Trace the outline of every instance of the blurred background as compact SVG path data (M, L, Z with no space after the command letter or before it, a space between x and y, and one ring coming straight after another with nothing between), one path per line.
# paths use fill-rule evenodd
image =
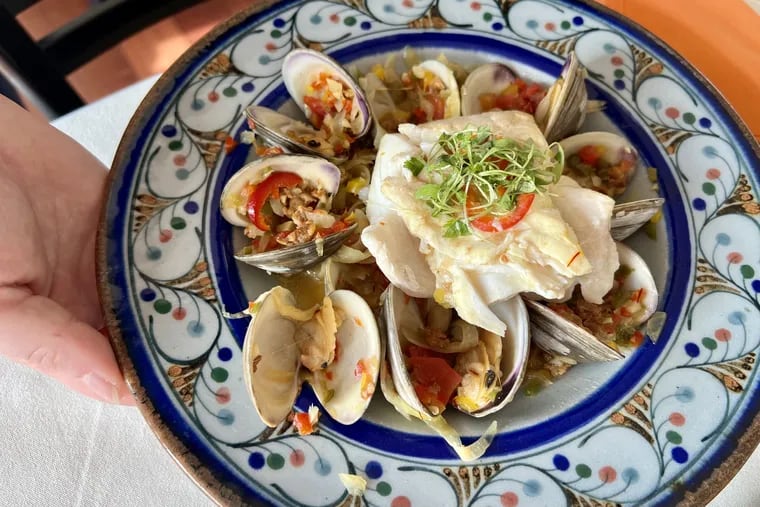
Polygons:
M63 97L64 106L46 116L52 117L91 102L142 79L164 71L190 46L216 25L259 0L0 0L0 74L2 74L2 44L18 47L18 42L7 42L10 28L23 28L19 35L39 42L45 51L63 41L46 54L49 72L44 72L43 58L26 58L42 85L55 88L67 88L66 81L70 84L68 101ZM760 0L597 0L603 4L627 16L661 37L711 80L743 117L756 137L760 137L760 101L755 100L760 87L760 14ZM137 17L163 11L148 22L140 22L136 30L122 30L129 36L101 54L99 49L91 51L95 59L83 58L84 65L64 61L59 55L74 53L73 59L79 58L77 42L86 47L88 40L101 40L104 36L71 38L61 41L60 31L65 33L71 23L112 6L117 7L118 16L109 19L114 27L121 28ZM94 26L106 26L98 20ZM32 47L32 54L40 49ZM5 21L1 18L6 8Z
M181 11L130 37L70 74L67 79L86 104L142 79L163 71L189 47L213 27L253 3L252 0L208 0ZM34 39L40 39L82 15L89 8L100 3L92 0L42 0L17 14L17 20Z

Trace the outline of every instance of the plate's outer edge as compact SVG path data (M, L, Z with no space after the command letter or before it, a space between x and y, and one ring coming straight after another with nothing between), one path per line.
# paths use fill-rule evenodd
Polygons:
M156 436L175 461L205 494L219 505L252 505L249 499L243 500L234 490L217 479L165 424L141 384L138 373L135 369L122 336L121 326L114 311L114 301L109 285L107 249L108 237L107 208L103 208L98 228L96 243L97 275L98 292L105 317L110 342L125 379L137 401L137 407ZM257 0L252 6L234 15L211 30L182 54L161 76L151 88L134 113L117 148L108 177L103 198L106 203L114 181L120 174L119 168L123 167L130 156L134 141L139 135L150 113L161 99L166 89L171 88L174 77L191 65L197 55L219 37L251 16L283 2L279 0Z
M736 446L730 454L723 459L722 466L714 468L707 477L703 479L695 490L691 491L687 490L677 505L682 506L705 505L713 499L731 480L738 471L746 462L760 443L760 412L757 412L742 434L736 441ZM573 2L599 12L639 32L671 57L680 61L681 65L689 71L692 75L714 98L725 114L732 120L733 124L747 141L753 151L755 158L760 159L760 143L754 137L749 128L724 96L713 84L709 79L658 36L636 22L603 5L591 0L571 0Z
M163 445L182 468L211 499L221 504L236 505L242 504L243 500L230 488L216 478L184 445L164 424L160 415L146 395L122 338L120 325L113 310L113 298L108 285L107 240L107 210L103 209L97 239L98 287L106 318L111 342L124 375L138 402L138 408ZM205 47L250 16L282 2L265 0L239 13L212 30L183 54L162 76L152 88L136 111L125 132L117 150L109 177L107 189L111 187L116 175L130 155L134 139L138 136L148 116L163 96L164 90L171 87L172 78L186 69ZM573 3L608 17L652 43L672 58L680 61L681 65L711 94L726 116L731 119L739 134L746 139L755 156L760 159L760 148L747 127L725 98L712 84L709 80L658 37L633 21L604 6L590 0L574 0ZM699 484L696 489L684 493L679 505L704 505L728 483L739 468L744 464L760 441L760 413L757 413L736 442L736 447L725 458L721 467L705 472L709 474Z

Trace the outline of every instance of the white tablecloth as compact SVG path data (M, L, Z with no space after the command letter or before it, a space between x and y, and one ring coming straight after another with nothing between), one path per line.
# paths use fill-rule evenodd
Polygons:
M212 503L182 471L163 448L135 408L112 406L88 399L31 370L0 357L0 481L0 505L106 506L134 505L145 506L202 506ZM133 112L154 81L153 77L54 121L54 125L74 138L109 166L122 133ZM760 452L755 452L729 485L710 503L711 507L759 506L760 499Z

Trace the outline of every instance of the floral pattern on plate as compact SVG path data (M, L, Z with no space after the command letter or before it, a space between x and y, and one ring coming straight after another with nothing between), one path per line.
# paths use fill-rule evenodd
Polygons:
M560 1L521 0L516 2L367 0L339 2L319 1L278 5L226 30L177 75L150 114L138 138L122 148L107 214L108 293L138 379L163 422L216 478L211 493L220 500L235 501L256 496L284 505L540 505L665 503L696 487L728 451L757 407L756 355L760 344L760 220L756 197L758 162L749 143L709 93L671 55L608 15ZM513 50L540 67L556 69L572 49L591 73L589 82L635 125L629 127L648 143L644 155L658 167L667 207L659 232L668 259L658 270L669 281L663 304L669 315L664 335L625 363L636 375L604 377L608 382L589 388L603 400L595 405L584 397L582 411L559 413L541 428L549 437L529 436L531 426L504 429L489 453L477 464L461 464L444 450L411 451L436 447L434 437L382 428L382 423L368 423L353 432L336 424L323 424L318 434L302 438L286 423L272 430L258 420L242 383L241 336L246 322L225 319L226 306L241 304L239 272L229 256L230 232L217 218L220 183L246 157L248 146L239 143L244 121L242 111L249 103L283 100L278 94L281 59L295 46L309 46L352 59L372 55L371 45L385 41L415 40L422 44L471 48L487 40L490 57ZM341 472L359 474L369 481L363 500L349 497L336 475ZM254 276L242 282L249 294L259 293L271 282ZM303 411L310 401L306 394L297 406ZM375 429L389 441L368 436ZM566 429L556 421L565 416Z

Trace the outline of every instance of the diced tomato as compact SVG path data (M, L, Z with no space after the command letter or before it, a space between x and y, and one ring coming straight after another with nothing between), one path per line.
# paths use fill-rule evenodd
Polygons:
M516 206L512 211L505 215L496 217L491 215L486 215L475 219L471 221L472 226L484 232L498 232L506 230L512 227L522 220L528 212L535 198L535 194L520 194L516 200Z
M597 167L598 164L601 157L604 153L604 147L597 145L586 145L579 150L578 155L581 161L582 162L593 167Z
M254 252L263 252L270 251L278 247L278 244L274 236L269 235L259 236L252 240L252 247Z
M293 423L297 430L300 435L308 435L314 432L314 428L312 424L308 413L304 412L300 412L295 414L294 413Z
M225 145L225 152L229 154L230 153L237 147L239 143L232 137L231 136L227 136L224 143Z
M253 190L249 195L247 206L248 217L255 226L263 231L270 231L270 226L267 222L266 218L262 212L263 208L270 196L279 197L279 192L281 188L293 187L299 184L303 181L301 177L294 173L276 171L272 173L264 180L256 185Z
M462 377L441 358L429 357L409 357L408 362L411 380L418 398L425 406L438 408L439 413L445 408L457 386L461 383Z
M629 340L632 346L636 347L640 346L643 342L644 340L644 336L642 332L638 330L633 333L633 334Z
M427 115L423 108L417 106L412 112L412 117L413 123L418 124L425 123L427 120Z
M307 95L304 98L304 102L311 112L310 120L315 127L319 129L322 125L327 112L325 108L325 105L319 98Z
M498 110L519 110L530 114L534 114L539 102L545 97L545 91L543 87L535 83L529 84L520 79L517 79L498 94L490 93L486 93L479 96L479 102L483 111Z
M419 346L410 344L405 348L404 352L407 357L427 357L438 358L446 360L446 354L441 353Z
M336 220L331 227L321 228L316 231L316 237L326 237L346 229L350 225L345 222L341 220Z
M445 103L443 99L440 95L436 94L429 94L425 97L433 106L433 115L432 120L438 120L443 119L445 115Z

